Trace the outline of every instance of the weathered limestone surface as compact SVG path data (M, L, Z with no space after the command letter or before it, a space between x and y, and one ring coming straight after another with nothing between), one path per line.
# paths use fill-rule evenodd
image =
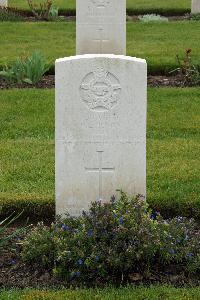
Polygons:
M8 1L6 0L0 0L0 7L7 7L8 5Z
M73 215L79 215L83 209L87 210L90 203L98 199L109 200L111 196L116 194L116 189L121 189L131 194L146 194L146 111L147 69L145 60L117 55L80 55L56 60L56 214L63 214L68 211Z
M76 54L108 54L110 53L115 54L126 55L126 0L76 0Z
M194 14L200 13L200 0L192 0L192 7L191 12Z

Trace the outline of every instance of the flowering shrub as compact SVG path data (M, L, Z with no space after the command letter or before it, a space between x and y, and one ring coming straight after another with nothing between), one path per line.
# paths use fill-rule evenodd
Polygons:
M178 64L178 68L175 69L170 72L171 73L177 72L175 73L179 74L182 85L183 86L196 86L200 84L200 75L199 66L194 65L192 61L191 52L192 54L192 49L186 49L185 51L185 55L183 59L180 59L179 55L176 55L177 62Z
M166 265L182 263L185 271L197 272L200 268L200 248L199 241L200 234L193 220L187 220L180 217L167 221L163 220L159 213L154 213L149 209L147 204L142 196L130 197L121 191L120 199L116 202L114 198L108 203L103 205L100 201L92 204L88 213L84 212L81 217L75 218L67 215L64 221L58 220L49 227L39 224L34 230L29 233L24 242L22 257L28 263L38 263L42 266L52 268L54 274L63 277L70 282L75 281L83 283L96 283L104 281L121 282L130 278L132 274L139 273L144 277L148 277L157 269L165 268Z

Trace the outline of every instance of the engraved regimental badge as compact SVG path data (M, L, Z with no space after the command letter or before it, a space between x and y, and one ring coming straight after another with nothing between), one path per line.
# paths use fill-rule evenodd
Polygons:
M89 73L84 77L80 86L80 91L82 100L86 104L89 109L96 111L104 111L112 109L120 100L121 88L119 81L116 76L102 68L98 68L94 71Z

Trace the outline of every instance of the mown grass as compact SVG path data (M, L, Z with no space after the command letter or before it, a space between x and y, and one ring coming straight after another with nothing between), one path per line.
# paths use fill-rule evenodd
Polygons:
M43 218L54 214L54 90L44 90L30 89L28 90L6 90L0 92L0 209L3 216L7 215L14 211L20 211L24 208L24 215L38 216ZM147 151L147 198L151 206L160 210L165 216L182 215L200 217L200 198L199 194L200 186L200 165L199 158L200 136L200 92L198 88L178 89L156 89L150 88L148 94L148 118Z
M162 0L127 0L127 9L137 13L142 12L155 11L162 12L160 13L166 12L177 13L177 12L181 13L190 11L191 7L191 1L189 0L175 0L177 1L171 0L164 1ZM62 10L68 10L66 9L75 10L76 5L76 1L74 0L54 0L54 5L58 7ZM8 4L12 7L16 7L20 9L24 9L26 10L29 8L27 4L27 0L10 0ZM38 3L42 2L40 1L42 0L36 0L33 2Z
M158 23L151 23L145 24L140 22L136 23L130 22L127 23L127 55L144 58L147 60L149 73L167 73L171 70L177 67L176 54L184 55L185 49L191 48L195 64L200 64L199 50L200 50L199 40L200 22L190 21L180 22ZM34 23L21 23L5 22L0 24L0 33L1 37L0 48L0 70L6 64L11 64L17 57L29 54L36 49L40 50L47 58L51 63L53 69L54 67L54 62L56 58L75 55L75 22L47 23L42 22Z
M200 298L200 288L178 288L163 286L153 286L149 287L141 287L133 288L135 287L119 288L91 289L69 290L54 291L52 290L33 290L29 289L21 290L3 290L0 293L0 299L5 300L17 300L21 299L28 300L64 300L68 299L73 300L90 300L94 299L101 300L131 300L135 299L140 300L168 300L166 299L175 300L196 300Z

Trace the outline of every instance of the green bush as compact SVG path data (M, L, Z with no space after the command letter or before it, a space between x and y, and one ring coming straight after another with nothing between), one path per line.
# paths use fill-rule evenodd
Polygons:
M11 21L21 21L24 19L13 9L11 9L0 7L0 22Z
M59 8L57 7L52 6L49 12L49 20L54 21L58 20L59 12Z
M18 58L11 68L7 67L2 71L1 70L0 75L4 78L9 82L18 83L18 84L25 83L33 85L37 84L42 78L44 74L48 71L50 67L46 62L44 58L40 52L36 51L29 57L23 58Z
M151 22L168 22L168 18L167 17L159 16L161 15L152 14L149 14L145 15L139 16L139 20L146 23Z
M52 0L43 0L43 1L38 3L33 0L27 0L28 5L33 15L37 18L35 19L42 20L49 20L49 17L52 6Z
M190 19L196 21L200 21L200 13L196 14L191 14Z
M41 223L29 233L24 242L22 256L24 261L29 264L35 263L39 263L41 267L50 267L56 276L60 276L71 282L75 282L91 284L96 284L99 282L106 282L115 283L129 280L134 273L142 274L143 277L149 278L153 272L163 270L168 265L182 264L183 272L191 272L198 273L200 269L199 256L200 258L200 247L199 243L200 233L197 226L193 220L189 220L179 217L169 220L163 220L159 213L151 211L142 196L130 197L122 192L120 198L117 202L114 198L108 204L103 204L99 201L92 204L88 213L83 212L82 216L76 218L69 215L63 220L59 219L48 228Z

